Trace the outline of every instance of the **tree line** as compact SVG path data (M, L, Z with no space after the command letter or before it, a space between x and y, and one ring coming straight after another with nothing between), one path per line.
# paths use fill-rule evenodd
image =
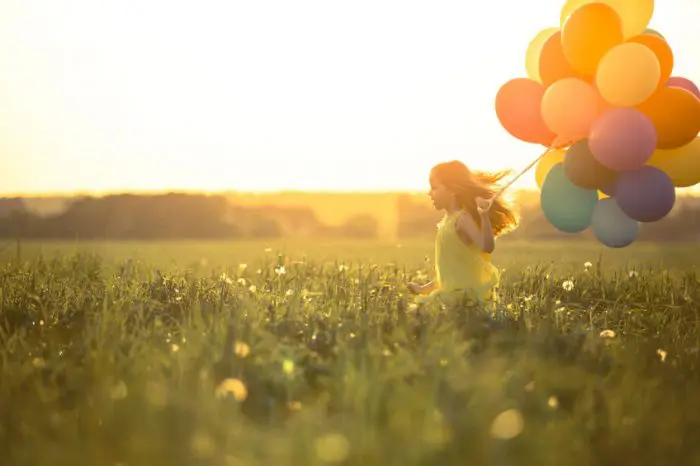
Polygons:
M121 194L102 197L78 197L63 211L49 215L40 215L27 208L19 198L0 200L0 237L32 239L142 240L272 238L287 236L315 237L378 238L380 229L379 219L373 213L351 215L341 225L329 225L320 220L310 206L293 207L272 205L249 206L233 203L223 195L169 193L154 195ZM662 221L643 225L639 239L650 241L694 241L700 239L700 201L693 198L679 198L673 212ZM514 201L521 221L516 230L508 234L508 238L529 240L594 239L590 231L576 235L569 235L556 231L541 214L536 194L524 194ZM430 206L410 195L398 194L396 198L396 238L404 238L433 235L441 215Z

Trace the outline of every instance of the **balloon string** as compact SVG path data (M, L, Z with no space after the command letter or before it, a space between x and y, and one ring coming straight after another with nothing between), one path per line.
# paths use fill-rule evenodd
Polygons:
M544 157L550 152L556 150L552 148L548 148L548 149L533 161L521 171L511 180L500 189L492 198L492 202L499 198L505 191L507 189L534 166L536 164Z

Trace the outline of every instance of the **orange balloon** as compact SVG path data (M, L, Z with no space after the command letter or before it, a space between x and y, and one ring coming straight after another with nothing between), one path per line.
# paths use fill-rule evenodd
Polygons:
M528 78L514 78L503 84L497 93L495 101L496 113L499 121L505 130L514 137L526 142L548 145L555 139L555 135L546 126L541 115L541 108L542 98L545 92L545 85Z
M659 82L659 87L664 86L670 77L671 77L674 65L674 56L671 48L665 40L657 35L647 33L635 36L629 39L628 42L636 42L647 46L656 56L659 62L661 71L661 76Z
M693 94L685 89L674 87L661 87L646 101L636 107L648 116L653 123L657 131L657 149L674 149L684 146L694 140L700 131L700 100Z
M562 79L552 84L546 91L542 99L541 110L543 119L548 128L560 137L573 140L577 140L588 136L591 126L598 114L598 93L592 85L578 78L571 77Z
M577 77L578 73L573 69L567 60L562 49L561 36L561 32L557 31L548 38L545 42L540 53L539 64L539 75L542 83L547 86L561 79L569 77Z
M595 74L597 66L602 57L613 47L622 43L624 39L621 19L614 9L604 3L591 3L582 6L575 10L568 18L562 27L561 40L563 53L574 70L589 76Z

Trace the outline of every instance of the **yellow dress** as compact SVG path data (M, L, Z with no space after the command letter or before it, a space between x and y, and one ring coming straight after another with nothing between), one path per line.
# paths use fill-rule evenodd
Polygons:
M457 232L456 225L457 220L462 212L457 212L444 218L439 224L435 244L435 257L436 287L430 294L417 297L419 303L427 303L437 299L444 304L449 305L465 302L471 304L493 304L496 300L495 288L499 285L500 277L498 270L490 261L490 255L482 251L474 244L465 244L460 238Z

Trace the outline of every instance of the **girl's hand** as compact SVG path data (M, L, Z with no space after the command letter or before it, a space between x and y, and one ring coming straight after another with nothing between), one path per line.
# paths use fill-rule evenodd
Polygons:
M485 199L477 196L476 200L477 210L480 215L482 215L487 214L490 210L492 206L493 202L493 198L489 199Z

